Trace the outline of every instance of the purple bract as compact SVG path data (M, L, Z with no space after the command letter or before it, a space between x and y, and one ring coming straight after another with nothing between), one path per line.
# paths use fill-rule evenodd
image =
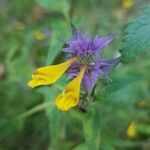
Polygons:
M119 62L119 58L107 59L105 59L101 58L102 50L105 46L106 46L113 40L113 36L107 36L99 37L98 35L93 38L92 38L85 33L83 33L79 32L72 24L72 39L69 40L65 42L67 45L67 47L62 49L63 51L67 53L67 58L74 57L75 57L79 60L76 63L72 64L68 70L68 74L73 78L74 77L78 74L80 70L83 65L87 65L88 67L83 79L82 83L85 89L88 93L90 96L97 81L98 77L103 77L107 76L108 72L116 66Z

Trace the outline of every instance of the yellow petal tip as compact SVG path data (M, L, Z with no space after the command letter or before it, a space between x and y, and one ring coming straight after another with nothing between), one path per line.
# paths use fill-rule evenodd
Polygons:
M57 97L55 101L55 103L58 109L62 111L66 111L73 107L74 107L78 104L79 100L80 88L82 79L83 79L84 72L86 71L86 67L85 67L81 68L81 69L78 75L68 84L63 92L58 96Z
M129 138L135 138L137 135L137 128L135 122L131 122L131 123L127 129L127 134Z
M33 84L33 80L29 81L27 84L30 88L34 88L36 86Z

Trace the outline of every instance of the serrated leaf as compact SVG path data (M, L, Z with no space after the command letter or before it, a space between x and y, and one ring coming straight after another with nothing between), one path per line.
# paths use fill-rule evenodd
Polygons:
M128 25L125 29L124 32L124 34L122 42L122 46L120 50L121 56L122 56L121 59L122 63L126 63L134 59L142 53L147 51L150 50L150 6L147 8L145 8L144 15L138 18L129 24Z

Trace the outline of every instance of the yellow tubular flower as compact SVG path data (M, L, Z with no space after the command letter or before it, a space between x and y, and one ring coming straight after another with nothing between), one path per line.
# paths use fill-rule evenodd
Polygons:
M78 75L69 83L65 89L62 94L58 95L55 101L56 105L58 108L59 109L62 111L66 111L72 107L74 107L78 104L79 100L80 90L81 82L83 78L84 74L86 70L86 66L84 66L80 71Z
M63 63L57 65L47 66L39 68L36 70L35 71L32 75L32 80L28 82L28 86L32 88L37 87L35 86L46 85L53 84L55 82L60 78L69 67L76 59L77 58L73 58Z
M123 0L123 4L122 2L123 7L127 9L133 6L134 1L132 0Z
M127 134L129 138L135 138L137 135L137 130L135 122L131 122L131 123L127 129Z

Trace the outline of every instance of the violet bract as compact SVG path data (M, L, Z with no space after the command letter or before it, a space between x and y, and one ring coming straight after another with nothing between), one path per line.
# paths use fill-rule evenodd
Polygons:
M47 85L55 83L67 70L67 74L71 77L71 81L66 87L63 92L56 97L55 102L57 107L62 111L66 111L71 108L77 106L80 99L80 89L82 85L89 95L91 95L94 87L99 77L106 77L110 70L112 70L119 62L119 58L105 59L102 58L102 49L106 46L113 40L113 36L109 35L107 36L99 37L98 35L94 37L91 37L85 33L82 33L77 30L73 25L71 25L72 29L72 38L64 43L68 46L67 47L62 49L67 55L67 61L57 65L47 66L39 68L32 73L32 79L33 80L29 81L28 86L33 88L34 87L42 85Z
M84 75L83 81L82 82L82 86L83 84L85 90L87 91L90 96L97 81L98 77L107 77L107 75L119 62L119 58L105 59L101 57L103 48L109 44L113 39L113 35L111 35L100 37L98 35L94 37L90 37L85 33L83 33L79 32L72 24L72 39L65 42L68 46L65 48L63 48L63 51L67 53L67 57L69 58L76 57L77 59L77 61L70 66L68 70L68 74L73 78L74 77L78 74L79 71L81 66L85 64L87 65L87 69Z

